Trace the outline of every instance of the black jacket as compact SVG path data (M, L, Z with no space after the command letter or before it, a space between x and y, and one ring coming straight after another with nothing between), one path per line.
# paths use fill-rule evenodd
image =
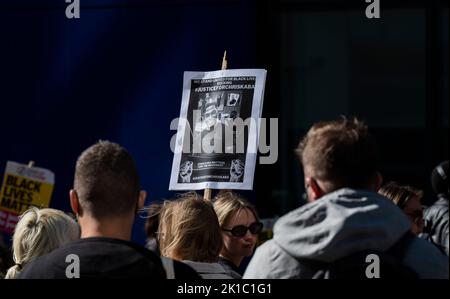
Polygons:
M166 279L166 274L159 257L148 250L131 242L108 238L93 237L91 238L84 238L68 244L36 259L25 267L19 278L32 279L59 279L70 278L67 272L71 273L74 261L67 258L76 255L79 272L79 278L86 278L90 279L95 278L132 278L155 279Z

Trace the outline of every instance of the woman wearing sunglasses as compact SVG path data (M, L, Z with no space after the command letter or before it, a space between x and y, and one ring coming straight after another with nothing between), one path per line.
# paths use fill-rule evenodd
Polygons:
M238 268L244 258L252 255L254 250L258 234L261 232L263 226L259 219L256 209L248 202L243 198L232 192L221 192L216 197L214 203L214 208L218 217L220 226L222 230L223 245L218 262L230 273L233 278L242 278L243 272Z

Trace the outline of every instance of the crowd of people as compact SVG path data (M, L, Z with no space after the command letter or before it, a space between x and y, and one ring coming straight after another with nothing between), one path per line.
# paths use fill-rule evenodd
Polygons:
M131 241L132 227L136 216L144 207L146 192L142 190L136 165L130 154L121 145L107 141L99 141L81 153L76 163L73 187L69 192L70 204L75 217L54 209L40 209L33 207L21 215L13 236L12 255L14 264L4 274L6 278L32 279L37 278L140 278L178 279L355 278L368 278L366 257L370 254L377 254L383 267L377 278L409 278L448 279L448 233L448 160L440 164L432 171L432 185L438 199L435 204L424 210L421 204L422 191L410 186L404 186L394 182L383 183L383 177L379 171L377 146L366 125L359 120L342 118L334 121L315 123L300 142L297 151L304 173L304 183L308 202L278 219L273 228L273 237L255 249L257 238L263 227L255 207L239 194L230 190L221 190L213 200L205 200L195 192L187 192L173 199L147 206L148 219L145 228L149 240L143 247ZM245 258L252 258L245 268L242 263ZM8 258L3 252L0 262Z

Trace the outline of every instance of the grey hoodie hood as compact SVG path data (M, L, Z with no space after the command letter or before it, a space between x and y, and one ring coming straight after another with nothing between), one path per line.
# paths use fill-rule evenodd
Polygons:
M384 251L391 247L398 239L410 229L411 225L409 220L401 210L386 198L376 193L349 189L340 189L293 211L280 218L274 226L274 241L285 251L295 258L306 258L326 262L330 262L358 251L370 249Z

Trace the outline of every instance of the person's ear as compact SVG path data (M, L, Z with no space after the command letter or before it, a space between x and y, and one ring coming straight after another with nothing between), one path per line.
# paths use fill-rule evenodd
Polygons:
M139 196L136 209L136 214L144 207L146 198L147 196L147 192L145 190L141 190L139 193Z
M80 217L82 213L81 208L79 202L78 195L75 189L71 189L69 193L70 201L71 208L74 214L78 216L79 215Z
M381 173L380 172L376 172L374 178L374 191L378 192L378 191L381 187L383 183L383 177Z
M308 197L308 201L311 202L315 201L316 200L324 195L324 192L319 185L318 181L315 178L311 177L307 177L306 180L306 186Z

